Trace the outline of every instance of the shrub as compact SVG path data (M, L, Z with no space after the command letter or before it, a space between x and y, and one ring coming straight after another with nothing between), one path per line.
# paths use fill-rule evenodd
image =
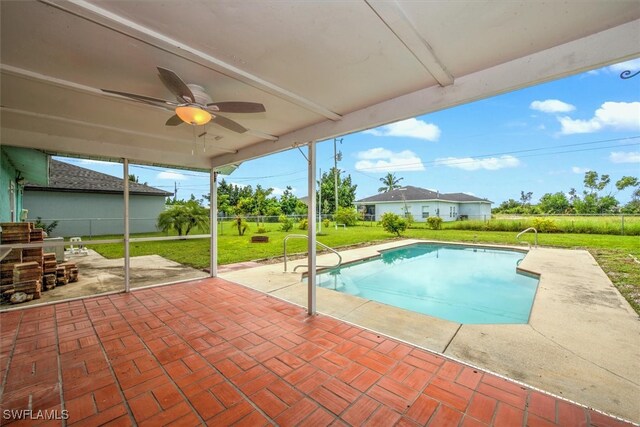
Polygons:
M404 214L404 218L406 219L408 227L411 227L415 221L414 218L414 217L410 212L409 214L408 212Z
M343 207L339 207L334 217L335 221L340 224L344 224L347 226L352 226L356 225L358 218L358 214L356 210L352 208Z
M39 228L43 229L46 233L48 235L50 235L57 226L59 222L56 220L47 225L46 223L42 222L42 217L37 217L36 221L34 225L34 228Z
M305 219L300 220L298 224L298 228L301 230L307 230L308 226L308 221L305 217Z
M265 227L260 226L260 228L259 226L256 233L259 234L263 234L267 232L265 228Z
M554 232L559 231L554 220L550 218L533 218L532 225L537 231L542 232Z
M236 226L238 230L239 236L243 236L248 227L248 225L244 218L240 216L239 216L235 218L235 226Z
M280 215L279 218L279 222L282 223L280 230L286 232L290 231L293 227L293 220L292 220L288 217L284 215Z
M326 228L330 227L330 225L331 223L329 219L325 219L322 221L322 225Z
M427 218L427 223L429 227L430 228L434 230L438 230L442 228L442 222L443 222L442 218L438 217L431 217Z
M381 223L384 230L390 233L396 234L399 238L403 232L408 228L408 223L406 219L401 217L398 215L391 212L387 212L381 216Z

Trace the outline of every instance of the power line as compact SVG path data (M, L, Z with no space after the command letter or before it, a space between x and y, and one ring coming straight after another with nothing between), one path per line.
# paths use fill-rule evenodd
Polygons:
M610 142L638 139L640 136L633 136L631 137L617 138L611 139L585 142L581 143L567 144L550 147L544 147L529 149L501 152L488 154L467 156L472 158L471 160L461 159L458 161L448 161L447 164L457 164L472 163L479 159L495 156L524 153L547 150L555 150L560 148L580 146L598 144ZM571 150L531 155L519 156L520 157L529 157L550 155L586 151L629 146L639 145L639 143L632 143L628 144L622 144L599 147L588 149ZM416 166L428 164L435 165L440 165L443 161L436 160L426 162L417 162L405 163L399 166L405 167L410 166ZM359 171L365 170L373 171L381 169L386 171L390 166L371 166L373 167L360 168Z

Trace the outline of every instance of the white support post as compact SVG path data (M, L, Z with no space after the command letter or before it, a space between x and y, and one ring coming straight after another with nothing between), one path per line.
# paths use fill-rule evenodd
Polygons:
M123 158L123 178L124 182L123 186L124 202L124 282L125 292L130 292L130 249L129 242L130 238L129 217L129 162L127 158Z
M218 250L217 243L217 227L218 223L217 218L218 213L217 206L217 173L212 169L210 173L210 235L211 233L210 242L210 277L217 277L217 271L218 259L217 254Z
M308 209L308 274L307 278L308 284L308 314L313 316L316 312L316 145L316 141L311 141L308 145L308 198L309 202Z

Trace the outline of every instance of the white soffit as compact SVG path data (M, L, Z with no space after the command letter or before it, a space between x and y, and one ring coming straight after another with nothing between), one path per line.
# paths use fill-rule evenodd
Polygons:
M309 142L354 132L640 56L640 1L570 1L566 2L496 1L425 2L372 0L362 1L253 1L219 2L192 0L188 2L24 0L0 2L1 84L0 101L1 143L43 149L53 152L112 158L128 157L131 161L201 169L240 162ZM206 142L197 136L203 131L189 126L165 127L164 123L172 112L101 93L102 88L173 99L157 77L156 66L172 69L188 83L201 84L216 101L236 100L262 102L268 111L258 114L228 114L251 131L240 135L214 125L207 126Z

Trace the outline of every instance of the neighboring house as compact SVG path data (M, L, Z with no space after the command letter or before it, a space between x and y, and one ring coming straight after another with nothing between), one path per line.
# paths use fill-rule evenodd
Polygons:
M40 217L47 224L58 220L58 224L51 235L68 237L79 236L92 236L112 234L124 234L124 215L123 179L52 159L50 159L49 185L25 184L23 208L28 210L29 221ZM174 194L155 188L130 181L129 190L130 233L155 232L158 215L162 212L165 206L165 198Z
M356 205L360 211L364 213L366 219L372 219L379 221L384 213L391 212L401 215L411 214L416 222L425 222L428 217L433 216L439 217L446 221L454 221L460 219L477 219L486 220L491 218L491 201L462 193L441 193L421 188L410 186L406 186L401 188L379 194L356 201Z
M23 194L25 183L32 183L44 186L48 185L49 160L49 156L38 150L2 145L0 148L0 222L20 222L24 215L22 214L23 206Z

